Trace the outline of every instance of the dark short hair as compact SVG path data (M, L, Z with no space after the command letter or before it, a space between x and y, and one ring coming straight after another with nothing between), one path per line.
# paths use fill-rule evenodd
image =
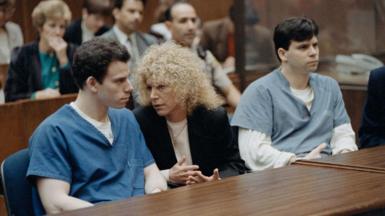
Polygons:
M180 4L185 4L189 5L193 7L192 5L185 0L176 0L172 5L171 3L170 7L168 7L164 14L164 17L166 21L172 21L173 17L172 16L172 9L176 6Z
M125 1L128 1L126 0L113 0L113 8L116 8L121 9ZM141 1L143 4L144 7L146 4L146 0L134 0L137 1Z
M11 0L0 0L0 6L14 6L14 4L15 2Z
M293 17L286 19L277 25L274 30L274 42L276 54L279 61L278 50L280 47L288 51L291 41L295 41L302 42L300 41L310 40L313 36L317 36L319 31L318 26L315 21L309 18L303 17Z
M83 8L85 8L89 14L99 14L104 16L108 16L111 15L111 5L110 1L100 0L84 0L83 4Z
M107 73L107 70L112 61L116 61L127 62L130 57L126 48L118 43L114 41L102 38L95 38L83 43L76 51L74 57L72 68L74 79L77 86L82 89L87 78L91 76L95 78L99 83L102 83Z

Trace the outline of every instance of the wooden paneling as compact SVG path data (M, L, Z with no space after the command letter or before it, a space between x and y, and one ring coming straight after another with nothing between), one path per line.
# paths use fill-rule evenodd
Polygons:
M54 112L63 105L74 100L77 95L66 95L58 98L32 101L28 100L19 101L0 105L0 163L9 155L18 151L19 150L27 147L29 138L37 126L48 116ZM2 196L0 196L0 216L6 215L6 210Z
M0 105L0 161L2 161L9 155L23 148L27 147L29 138L39 123L63 105L75 99L76 95L66 95L58 98L41 100L27 100L8 103Z
M3 88L3 90L6 82L8 71L8 64L1 64L0 67L0 89Z
M356 143L359 144L359 140L358 133L361 122L362 114L364 107L367 95L367 93L366 89L358 89L350 88L345 86L341 86L341 88L345 105L348 114L350 118L353 129L355 131L356 135Z
M29 42L33 40L37 37L37 32L35 28L33 27L32 22L31 15L34 8L41 0L16 0L16 10L14 15L12 18L13 21L19 24L22 29L24 36L24 38L25 42ZM65 1L69 6L72 13L72 14L73 19L77 19L82 16L81 15L81 6L83 2L82 0L77 1L71 0L65 0Z
M195 8L199 17L204 21L205 21L222 18L228 15L228 11L233 1L234 0L208 0L210 1L204 0L190 0L190 2Z
M16 102L10 103L0 105L0 138L0 161L4 161L5 157L14 152L27 146L27 144L24 137L25 135L23 124L25 122L22 120L28 121L22 117L24 117L23 108L22 109L23 103L21 102Z
M29 42L33 40L37 37L37 33L35 29L32 24L31 15L34 8L41 0L17 0L16 5L16 10L15 14L12 19L12 20L20 25L23 31L24 35L25 42ZM204 0L192 0L190 1L197 10L198 14L204 22L205 21L220 18L226 16L229 8L233 0L212 0L208 1ZM147 32L152 23L154 23L154 13L159 1L157 0L147 0L144 13L144 18L140 28L141 31ZM71 10L73 20L81 18L81 8L84 0L65 0Z
M385 10L385 3L378 0L369 1L363 0L338 0L334 1L306 0L252 0L257 8L261 18L261 24L272 30L278 22L287 17L305 15L314 19L320 24L320 44L322 56L333 55L339 53L346 53L359 52L370 53L383 51L385 47L383 40L385 36L385 19L383 13ZM12 19L17 23L21 25L24 35L25 41L28 42L36 38L36 31L32 25L31 16L32 10L40 0L17 0L15 14ZM228 9L234 0L190 0L196 9L198 14L203 21L221 18L228 14ZM154 21L154 14L155 10L158 5L158 0L148 0L144 13L144 19L142 24L139 29L146 32ZM65 0L71 10L73 15L73 19L77 19L81 17L81 7L83 0L74 1L72 0Z
M7 216L7 212L4 199L3 196L0 196L0 216Z
M366 53L382 52L385 48L383 41L385 34L385 18L384 14L385 10L385 3L381 0L374 0L370 1L364 0L335 0L331 1L311 0L252 0L256 5L261 16L261 24L273 30L276 25L284 19L293 16L306 16L312 18L318 23L320 28L319 39L320 50L321 56L326 56L340 54L350 54L355 52Z

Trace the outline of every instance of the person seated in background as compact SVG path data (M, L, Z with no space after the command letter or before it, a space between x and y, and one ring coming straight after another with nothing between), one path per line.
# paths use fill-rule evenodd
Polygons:
M332 78L313 73L317 69L319 59L318 36L318 26L313 20L303 17L293 17L283 21L275 27L274 40L277 57L281 63L280 67L249 85L243 94L239 105L236 110L232 120L232 126L239 126L239 148L241 156L245 161L247 166L254 171L285 166L299 159L311 159L318 158L322 155L332 155L358 150L355 141L355 135L345 108L340 88L337 82Z
M113 15L115 22L114 27L100 37L116 41L118 42L126 47L131 57L130 59L129 66L131 73L129 78L131 81L135 81L136 67L138 62L145 51L150 45L158 43L157 39L153 36L149 34L145 33L139 31L139 26L143 20L143 12L146 1L144 0L113 0ZM132 94L132 99L127 106L131 109L139 105L137 97L136 89L135 88Z
M139 97L142 107L136 108L134 112L145 138L146 143L163 175L171 185L182 185L219 180L223 177L238 175L245 172L244 162L241 160L235 139L225 110L221 105L221 100L210 83L202 69L199 58L189 49L184 48L171 42L167 42L161 45L155 45L149 48L148 52L144 55L141 63L138 67L138 83Z
M12 49L18 46L23 46L23 35L19 25L10 21L10 20L13 15L15 11L15 6L16 0L0 0L0 64L9 64ZM1 74L0 77L0 104L3 104L5 101L4 91L5 79Z
M192 5L186 2L175 2L165 13L166 21L166 25L169 29L172 35L172 40L178 44L192 49L193 42L196 37L198 24L198 17ZM204 50L200 47L192 50L203 60L202 66L212 84L225 98L227 104L234 108L236 107L239 102L240 96L240 92L232 83L223 70L220 64L209 50Z
M45 210L49 214L91 206L96 203L125 199L129 197L162 191L167 189L167 185L146 145L138 124L132 112L124 108L129 98L132 87L127 78L129 73L127 62L130 58L126 48L115 42L99 38L95 38L82 44L75 53L73 69L74 78L80 90L75 101L62 107L40 124L31 137L29 145L30 161L27 173L27 177L33 185L37 186L38 193Z
M14 49L8 71L8 77L5 88L5 101L13 101L21 99L41 99L57 97L63 94L72 93L76 93L78 90L73 80L71 69L72 59L75 49L75 45L68 44L63 39L65 28L71 20L71 13L67 4L60 0L47 0L39 2L32 12L32 20L33 24L39 33L39 37L36 41Z
M72 43L76 45L80 45L80 44L104 33L110 29L104 24L106 19L111 16L111 5L110 1L102 0L84 0L83 4L82 13L82 18L71 23L67 28L64 35L64 40L68 42L68 43Z
M9 64L12 49L18 46L23 46L23 35L19 25L15 23L10 21L10 20L13 15L15 11L15 6L16 0L0 0L0 64Z
M385 144L385 102L383 99L385 88L385 67L381 67L370 72L368 86L366 103L363 112L361 126L359 132L360 148L364 148L373 147Z
M171 40L172 36L171 33L165 24L166 19L165 18L165 11L173 4L178 0L159 0L159 3L156 9L155 8L154 17L155 23L150 26L150 28L149 33L153 35L159 39L157 40L164 42L170 40Z
M274 54L274 50L272 40L271 31L265 27L259 24L260 19L254 5L248 1L245 10L245 58L247 66L256 65L265 65L274 66L278 64ZM236 15L234 5L232 5L229 10L229 15L223 19L209 21L204 23L201 40L200 42L202 47L211 51L216 58L221 62L224 68L235 66L235 30L234 23Z
M139 26L143 20L143 12L145 4L145 0L113 0L113 15L115 23L112 29L102 35L102 37L113 40L119 42L126 47L131 57L129 64L131 71L134 75L135 71L136 65L140 58L148 47L153 44L157 44L157 39L153 36L146 33L139 32Z

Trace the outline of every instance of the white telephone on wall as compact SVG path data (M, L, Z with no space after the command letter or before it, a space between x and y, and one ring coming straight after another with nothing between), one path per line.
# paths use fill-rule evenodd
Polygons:
M357 74L368 73L372 70L376 68L380 67L384 65L381 61L376 58L375 57L364 54L352 54L351 56L343 55L337 55L336 58L337 67L337 71L345 73Z

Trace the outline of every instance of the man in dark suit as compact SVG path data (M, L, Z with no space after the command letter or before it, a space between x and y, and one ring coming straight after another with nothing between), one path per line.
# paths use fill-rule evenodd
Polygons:
M367 94L367 98L362 118L361 126L359 132L360 144L360 148L374 147L380 145L385 144L385 102L384 98L385 90L385 67L382 67L371 71L369 79Z
M65 41L78 45L84 42L102 34L110 29L105 25L105 21L107 17L111 16L111 8L110 1L100 0L84 0L82 12L82 18L71 23L67 28L64 37Z

